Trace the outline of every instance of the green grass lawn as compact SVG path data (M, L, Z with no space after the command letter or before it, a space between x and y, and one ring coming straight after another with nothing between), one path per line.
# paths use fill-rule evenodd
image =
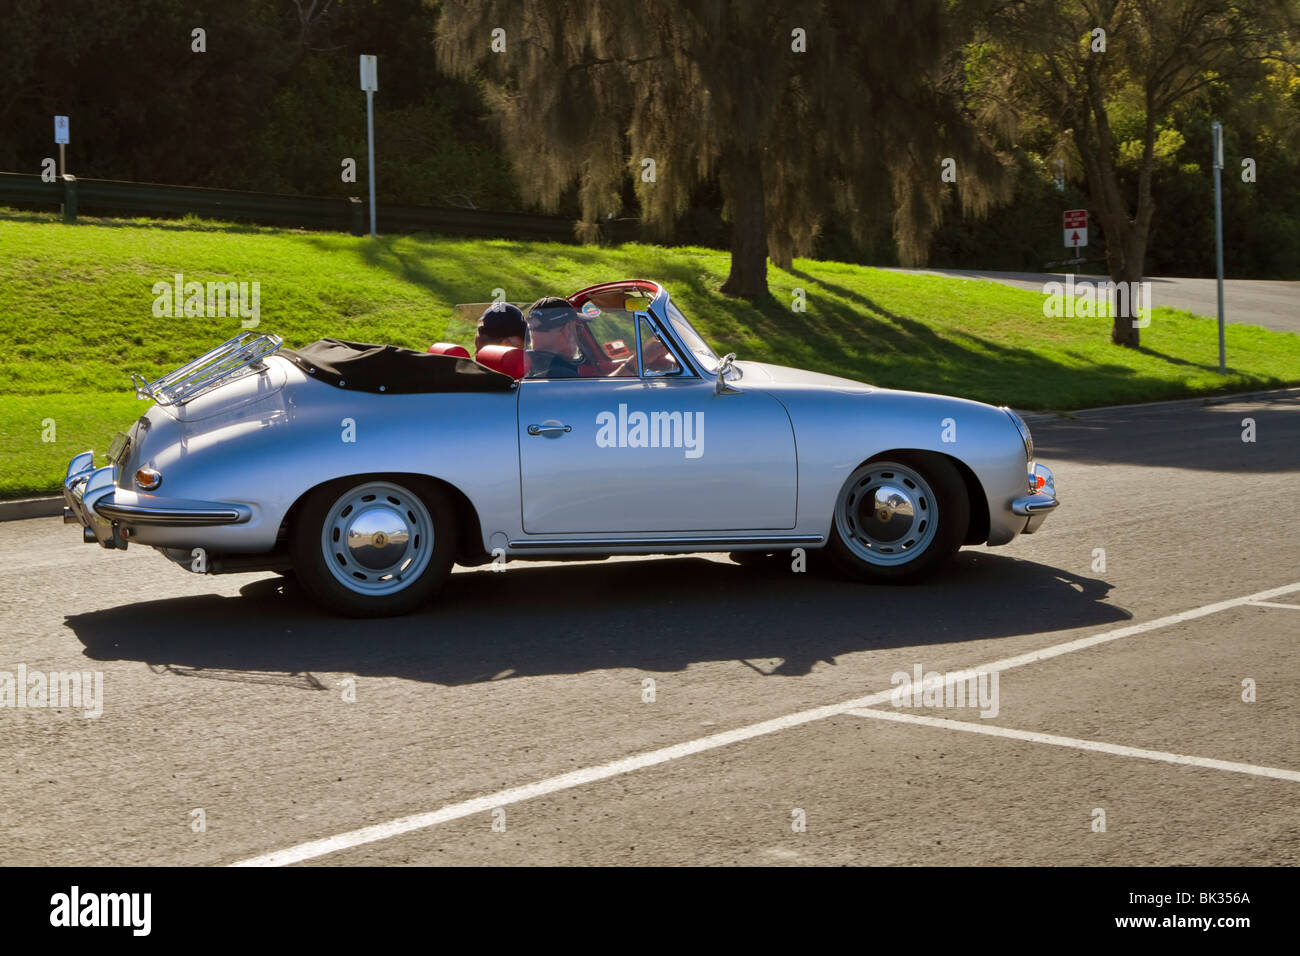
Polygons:
M885 386L939 392L1028 409L1068 409L1300 383L1300 337L1236 324L1227 328L1228 376L1217 375L1217 333L1213 319L1157 308L1138 351L1109 345L1109 318L1045 319L1041 295L989 282L883 271L838 263L796 260L792 273L769 268L770 298L756 304L727 298L716 291L728 272L728 256L715 250L629 245L611 249L542 243L413 236L366 238L205 222L94 221L65 226L55 216L0 210L0 320L7 336L0 354L1 498L57 489L70 456L89 447L103 453L114 429L125 427L147 407L131 395L128 370L152 377L174 368L240 331L240 318L154 317L152 285L182 272L186 281L260 282L260 330L276 332L295 347L325 336L425 348L435 340L469 343L472 327L453 313L454 303L490 300L498 287L510 301L526 301L617 278L642 277L661 281L715 350L854 378ZM796 288L806 295L806 312L790 309Z

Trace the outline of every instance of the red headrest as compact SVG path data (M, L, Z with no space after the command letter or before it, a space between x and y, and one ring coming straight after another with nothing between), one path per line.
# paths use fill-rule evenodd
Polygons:
M528 369L527 355L524 349L509 346L493 345L477 350L476 361L480 364L508 375L517 380L523 378Z
M429 348L427 352L437 354L467 358L471 357L469 352L464 346L448 343L441 342L433 344Z

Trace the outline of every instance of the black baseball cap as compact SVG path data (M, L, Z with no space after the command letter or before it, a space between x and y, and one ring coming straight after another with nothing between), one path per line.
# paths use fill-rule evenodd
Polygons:
M524 337L526 333L526 324L524 315L518 307L508 303L495 303L483 312L478 321L478 329L491 338L502 339L513 336Z
M568 300L557 296L548 296L536 300L528 309L528 324L530 328L540 330L552 330L581 317Z

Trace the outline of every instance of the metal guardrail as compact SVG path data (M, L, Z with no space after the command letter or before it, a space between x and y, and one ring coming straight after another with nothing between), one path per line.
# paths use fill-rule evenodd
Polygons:
M39 175L0 172L0 205L24 207L63 206L65 221L74 222L79 213L108 216L153 216L169 218L193 215L203 218L242 221L279 226L365 234L368 217L367 203L357 197L333 198L280 195L220 189L88 179L65 175L55 182L44 182ZM441 207L377 203L379 229L387 233L425 232L498 238L575 242L574 221L562 217ZM640 224L625 220L600 225L604 242L636 241Z

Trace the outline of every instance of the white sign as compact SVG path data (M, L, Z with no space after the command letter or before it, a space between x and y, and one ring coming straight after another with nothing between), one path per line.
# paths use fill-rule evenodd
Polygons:
M62 116L56 115L54 118L55 140L55 144L69 144L69 120L67 116Z
M360 55L360 88L364 91L372 92L378 90L377 67L377 55Z
M1081 228L1069 229L1064 230L1064 245L1068 248L1074 248L1088 246L1088 230L1086 226Z

